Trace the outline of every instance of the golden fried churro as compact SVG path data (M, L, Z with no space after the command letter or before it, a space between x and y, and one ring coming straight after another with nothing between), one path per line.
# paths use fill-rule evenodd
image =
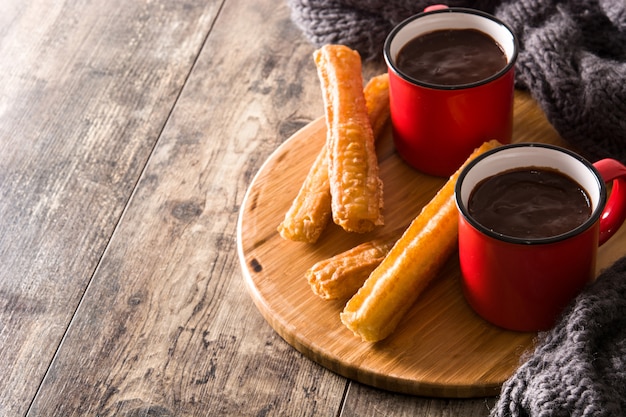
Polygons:
M277 229L283 239L311 243L315 243L325 228L331 216L331 202L330 185L328 177L328 163L327 148L325 144L315 160L297 195Z
M348 299L356 293L374 269L381 263L400 235L400 232L363 243L349 250L318 262L306 271L305 275L315 294L327 300L336 299Z
M387 73L383 73L370 79L366 85L363 92L365 98L368 115L373 132L375 141L379 139L385 125L390 117L389 94L389 78Z
M331 193L332 220L346 230L352 232L369 232L376 226L383 224L382 209L383 202L382 185L378 171L378 163L374 145L374 135L369 119L363 88L361 61L359 53L343 45L326 45L314 52L314 58L322 88L324 101L327 127L328 168Z
M383 339L393 332L401 319L426 287L436 275L456 247L458 231L458 216L454 198L454 188L461 168L447 180L447 182L432 200L423 208L378 267L373 271L359 291L349 300L340 316L343 323L351 330L365 341L375 342ZM500 145L496 140L485 143L471 154L464 165L477 156Z
M331 216L331 205L330 184L328 180L328 158L326 145L323 146L303 183L297 195L278 228L280 234L285 240L301 241L309 243L315 243L325 228ZM385 125L389 119L389 85L388 74L386 73L372 78L363 89L370 121L374 133L375 139L379 138Z

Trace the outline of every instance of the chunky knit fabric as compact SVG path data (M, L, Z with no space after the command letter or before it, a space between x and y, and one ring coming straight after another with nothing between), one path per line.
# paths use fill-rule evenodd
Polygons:
M492 411L492 417L554 416L573 417L621 417L626 416L626 256L608 269L576 299L570 308L551 331L541 334L535 351L504 385L496 406Z
M516 66L516 83L518 88L528 89L544 111L549 121L565 140L578 147L592 159L612 157L626 163L626 0L450 0L440 2L452 7L470 7L492 13L512 27L520 40L520 49ZM358 50L365 59L381 59L384 41L389 31L399 22L438 1L412 0L287 0L291 8L293 19L313 44L342 43Z

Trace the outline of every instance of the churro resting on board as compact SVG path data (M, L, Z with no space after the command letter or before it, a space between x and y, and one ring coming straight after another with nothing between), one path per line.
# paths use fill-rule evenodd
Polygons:
M277 229L281 237L286 240L299 241L310 243L315 243L325 228L331 216L331 202L330 187L328 175L327 149L325 144L310 169L298 193Z
M367 232L383 224L382 207L383 203L382 182L379 177L378 163L374 145L374 135L369 118L363 89L362 72L360 55L355 51L343 45L326 45L314 52L314 58L323 93L327 127L328 170L331 195L332 220L348 232Z
M381 263L366 280L363 286L348 302L340 316L343 323L358 336L365 341L374 342L384 339L393 332L402 318L426 287L437 274L456 247L458 231L458 216L454 198L454 188L462 166L446 183L412 222ZM473 152L463 166L479 155L500 145L496 140L485 143Z
M374 269L380 264L401 234L397 233L360 244L353 248L329 258L318 262L306 271L305 275L314 293L327 300L336 299L348 299L356 293Z
M331 202L330 185L328 179L328 157L325 143L311 167L297 195L278 228L281 237L287 240L300 241L310 243L316 243L331 217ZM379 138L385 125L389 119L389 87L388 74L384 73L370 79L364 89L364 94L369 117L375 139Z

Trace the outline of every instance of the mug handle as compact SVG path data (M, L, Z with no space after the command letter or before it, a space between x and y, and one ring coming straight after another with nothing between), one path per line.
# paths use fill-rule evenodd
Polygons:
M600 228L599 245L604 244L620 227L626 219L626 167L618 161L610 158L595 162L593 165L599 172L606 183L612 181L612 187L610 195L604 210L600 218Z
M441 4L433 4L435 5L426 6L428 7L424 8L424 12L428 12L438 10L447 9L448 7L447 5Z

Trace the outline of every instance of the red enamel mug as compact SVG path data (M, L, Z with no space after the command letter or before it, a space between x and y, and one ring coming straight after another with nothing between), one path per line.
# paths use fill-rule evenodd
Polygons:
M516 331L537 331L549 329L572 299L595 277L597 249L617 231L626 217L626 167L614 159L604 159L592 164L576 153L551 145L527 143L501 146L478 157L461 170L455 190L455 198L459 213L459 255L464 295L471 307L481 316L497 326ZM469 214L468 203L472 192L481 181L501 172L524 167L544 167L561 172L580 184L590 198L591 216L578 227L560 235L531 239L506 236L482 225ZM612 182L612 188L608 201L606 182Z
M402 22L389 33L384 46L384 57L388 66L390 97L390 106L394 143L399 156L410 165L420 171L432 175L448 177L457 170L474 150L487 140L496 139L503 143L510 143L512 131L514 88L514 65L518 52L517 40L509 26L490 15L473 9L433 7ZM460 85L437 85L415 79L403 72L397 65L397 57L402 48L415 37L443 29L475 29L488 35L499 44L506 57L506 66L488 78L472 83Z

